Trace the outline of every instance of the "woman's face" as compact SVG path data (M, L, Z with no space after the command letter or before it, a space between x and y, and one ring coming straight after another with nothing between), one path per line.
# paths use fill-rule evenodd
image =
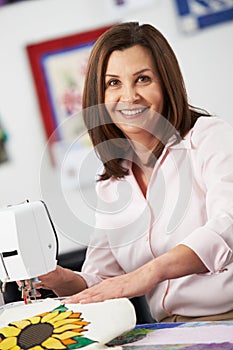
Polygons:
M153 132L158 119L158 115L162 113L163 107L163 97L162 90L154 64L150 50L140 45L136 45L122 51L118 50L114 51L110 56L107 67L105 77L105 91L104 100L109 113L113 122L122 130L127 137L133 140L140 141L147 139L146 144L154 137L147 132Z

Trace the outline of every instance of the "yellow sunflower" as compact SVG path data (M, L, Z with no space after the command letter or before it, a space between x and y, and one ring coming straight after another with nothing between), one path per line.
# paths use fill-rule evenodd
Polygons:
M12 322L7 326L1 329L0 330L0 350L15 350L26 349L30 350L53 349L76 349L95 342L82 336L82 332L85 331L84 327L90 323L85 321L80 317L82 313L74 313L63 306L61 306L51 312L47 312L21 321Z

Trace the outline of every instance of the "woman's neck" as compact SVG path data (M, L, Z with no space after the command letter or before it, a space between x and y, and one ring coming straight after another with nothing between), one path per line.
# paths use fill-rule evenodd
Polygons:
M132 171L137 182L144 196L146 198L147 190L149 184L153 169L154 168L143 165L139 165L137 162L133 162L132 169Z
M138 141L140 140L135 139L131 140L131 144L135 154L136 155L135 160L136 161L141 165L145 165L146 166L149 162L150 159L153 154L154 149L155 149L159 142L159 140L154 137L152 139L150 136L150 139L145 139Z

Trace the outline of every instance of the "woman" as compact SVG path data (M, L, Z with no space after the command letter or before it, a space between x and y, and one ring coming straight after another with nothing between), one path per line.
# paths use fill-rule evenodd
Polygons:
M174 53L162 34L151 25L129 22L112 27L97 40L90 57L83 97L84 119L94 146L105 167L97 182L98 206L96 213L96 229L89 246L82 272L78 273L59 267L48 275L42 276L38 287L53 289L57 295L73 295L65 301L86 303L101 301L111 298L140 296L145 294L153 317L158 321L185 321L192 320L233 319L233 289L233 158L232 145L233 129L223 121L189 105L182 76Z

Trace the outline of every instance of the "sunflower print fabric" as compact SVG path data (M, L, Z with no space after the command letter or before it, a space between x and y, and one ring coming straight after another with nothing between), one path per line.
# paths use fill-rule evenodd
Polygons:
M95 342L94 341L83 336L83 332L87 331L87 326L91 323L84 321L81 317L81 313L75 313L69 310L64 306L60 306L51 312L47 312L21 321L12 322L7 326L0 329L0 350L30 350L53 349L77 349Z

